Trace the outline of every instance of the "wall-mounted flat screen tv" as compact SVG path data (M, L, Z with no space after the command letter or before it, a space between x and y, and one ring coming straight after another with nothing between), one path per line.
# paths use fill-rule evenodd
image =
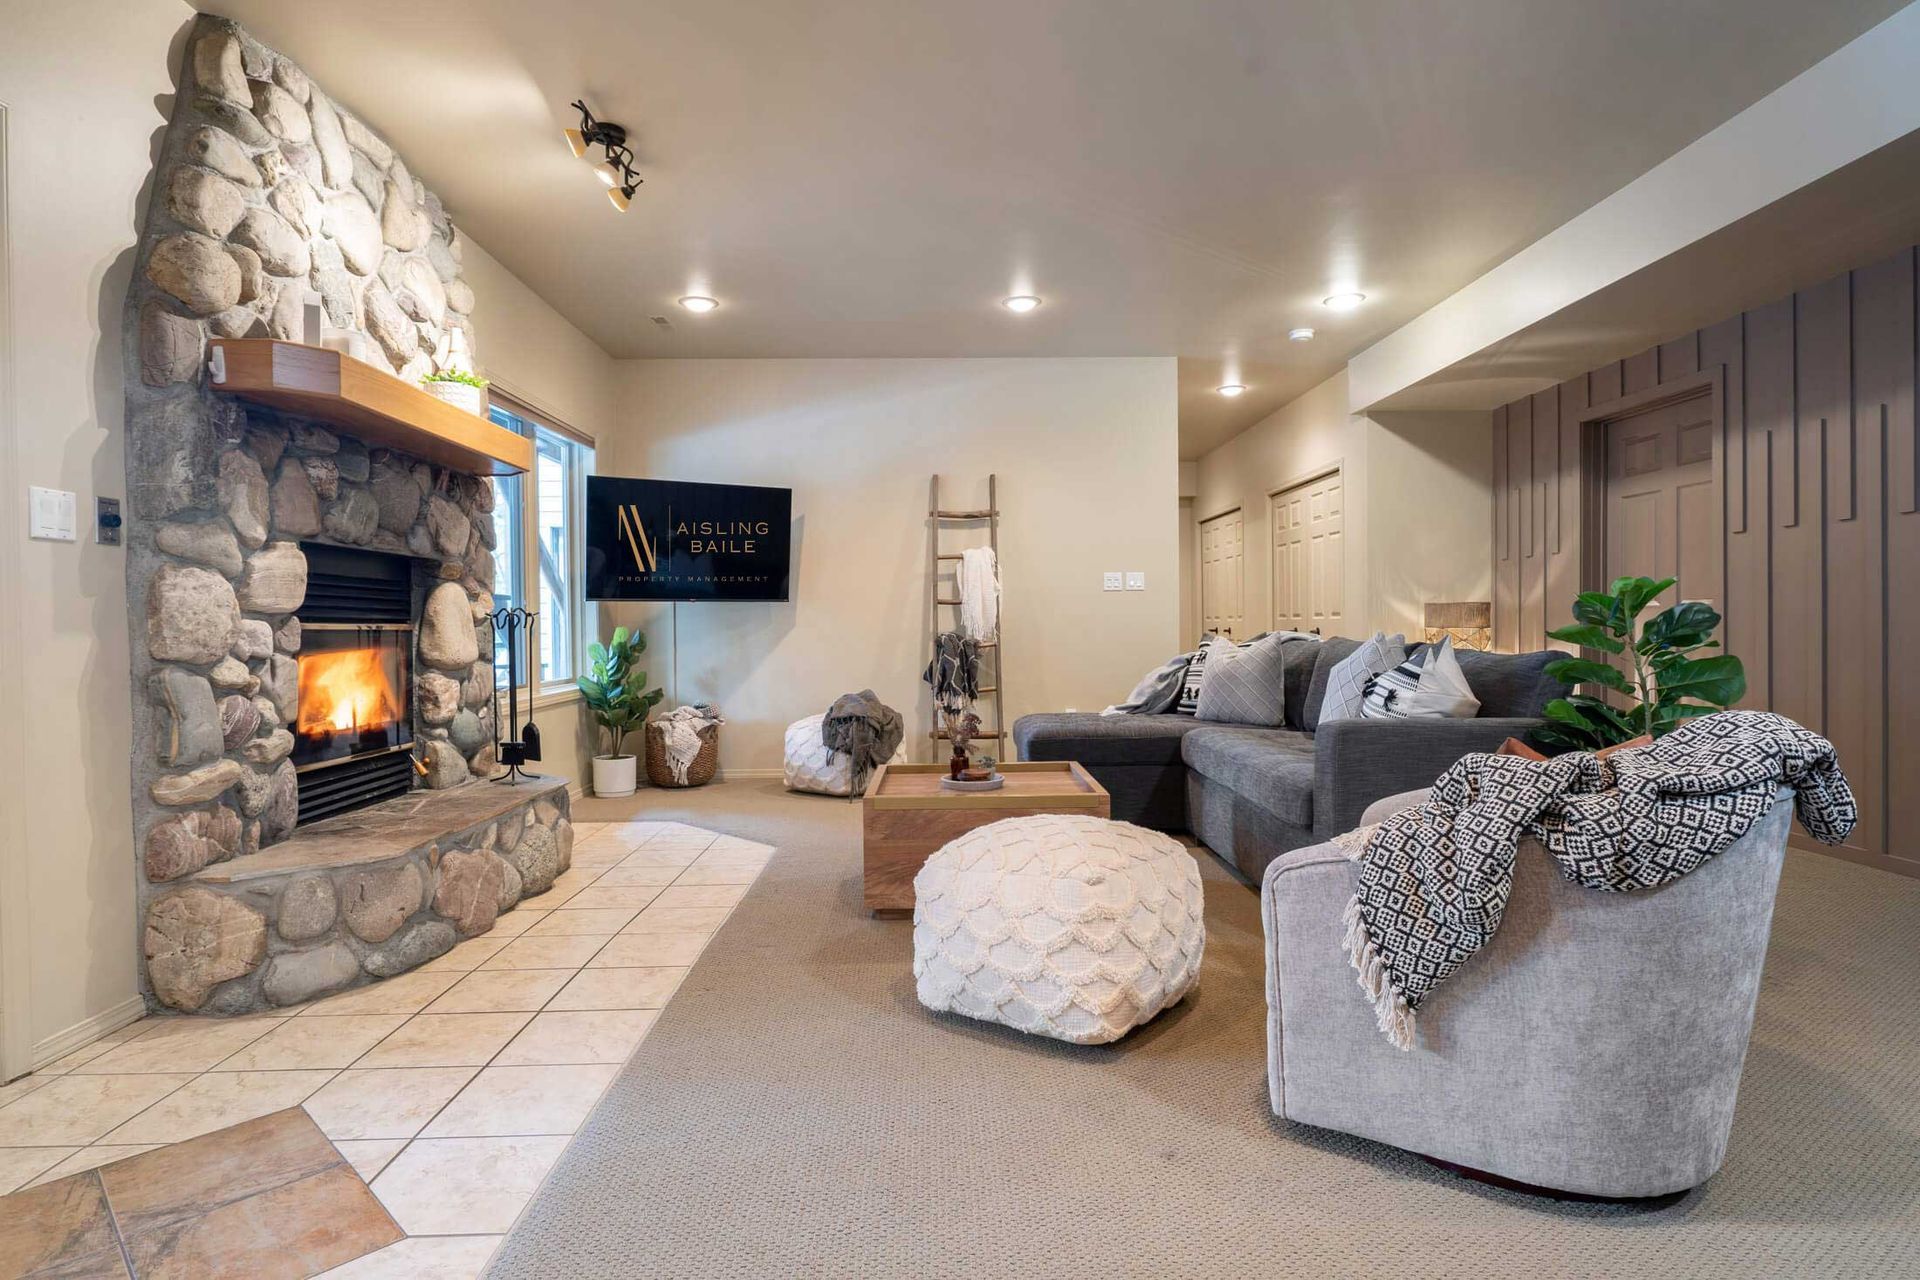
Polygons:
M599 601L787 601L789 594L792 490L786 488L588 476L586 499L586 586L588 599Z

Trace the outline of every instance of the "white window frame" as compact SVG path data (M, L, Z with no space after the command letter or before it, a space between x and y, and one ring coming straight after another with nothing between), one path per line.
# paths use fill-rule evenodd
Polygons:
M494 394L493 406L512 416L530 432L542 429L569 443L567 482L568 500L566 549L573 597L569 601L574 675L554 682L540 679L543 657L537 628L528 633L524 661L526 676L519 691L535 709L581 699L575 677L588 671L587 644L599 635L598 605L584 598L585 566L585 477L594 473L597 451L594 441L512 394ZM534 469L519 475L520 584L527 598L516 602L524 607L539 600L541 580L536 459Z

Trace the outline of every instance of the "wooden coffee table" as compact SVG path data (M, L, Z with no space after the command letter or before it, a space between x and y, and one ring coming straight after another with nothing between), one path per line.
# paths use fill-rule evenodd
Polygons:
M874 773L863 796L864 906L878 917L911 912L915 902L913 879L928 856L953 839L973 829L1004 818L1042 814L1082 814L1103 818L1110 817L1110 796L1077 762L1043 761L998 765L1007 782L1000 790L956 793L938 785L948 768L941 764L886 764Z

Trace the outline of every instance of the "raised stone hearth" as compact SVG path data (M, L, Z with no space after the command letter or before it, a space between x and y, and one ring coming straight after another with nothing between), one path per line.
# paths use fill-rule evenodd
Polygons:
M457 939L483 933L523 898L543 894L571 863L572 829L564 780L534 779L514 785L476 784L440 791L425 790L306 826L269 850L209 864L157 895L148 909L145 949L152 991L160 1003L186 1011L233 1014L292 1004L407 971L448 951Z
M484 785L495 773L491 642L482 619L493 606L494 491L488 479L362 443L333 423L279 413L214 390L206 366L210 337L302 339L306 304L317 303L330 330L361 334L367 361L408 381L463 363L472 349L473 292L461 279L462 240L441 204L372 130L339 107L293 63L225 19L199 16L188 37L171 121L160 145L126 311L128 521L126 534L134 677L133 808L150 995L171 1007L233 1013L297 1000L412 968L550 881L569 846L565 791ZM418 787L447 791L302 827L294 753L299 733L302 618L314 542L409 557L413 602L411 684L385 714L409 727Z

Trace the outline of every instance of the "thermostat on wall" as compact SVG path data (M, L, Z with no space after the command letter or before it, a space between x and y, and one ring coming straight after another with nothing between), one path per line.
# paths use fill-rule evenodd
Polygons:
M34 539L72 542L76 540L76 521L77 501L75 493L30 485L29 520L29 536Z

